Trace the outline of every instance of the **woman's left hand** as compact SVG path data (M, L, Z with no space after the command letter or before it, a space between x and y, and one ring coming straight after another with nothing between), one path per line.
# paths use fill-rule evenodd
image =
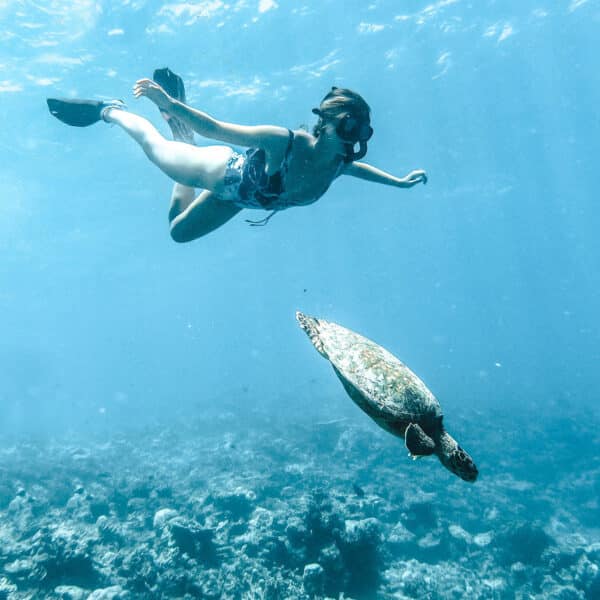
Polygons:
M150 79L145 78L137 81L136 82L133 88L133 93L136 98L139 98L145 96L157 105L157 107L161 110L167 111L170 103L172 99L159 84Z
M414 170L410 172L407 176L403 178L405 183L410 187L419 183L426 184L428 180L426 172L421 169L417 169L419 170Z

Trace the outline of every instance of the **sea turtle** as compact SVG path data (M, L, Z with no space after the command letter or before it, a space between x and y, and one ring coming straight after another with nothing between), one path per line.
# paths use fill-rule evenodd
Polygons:
M421 380L405 365L385 349L368 339L337 324L305 315L297 311L296 318L319 353L331 362L334 370L351 399L381 427L396 436L403 437L410 456L414 458L435 454L446 468L467 482L474 482L479 473L472 459L445 430L443 423L443 415L439 402Z

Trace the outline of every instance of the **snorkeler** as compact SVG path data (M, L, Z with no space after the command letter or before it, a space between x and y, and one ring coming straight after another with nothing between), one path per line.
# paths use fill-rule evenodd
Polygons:
M374 132L370 124L370 108L361 96L348 89L333 87L313 113L319 117L312 133L270 125L246 126L220 121L186 104L183 80L168 69L157 69L153 79L141 79L134 84L133 93L136 98L146 97L156 104L171 128L175 141L166 140L148 120L126 110L122 101L47 99L50 112L61 121L74 126L87 126L101 120L119 125L139 144L150 160L175 182L169 211L170 233L175 242L188 242L203 236L224 224L243 208L264 209L273 211L265 220L250 223L264 224L275 212L295 206L309 205L319 199L339 175L349 175L369 181L404 188L427 182L425 170L414 170L404 177L396 177L358 160L366 154L368 141ZM227 145L215 145L200 147L193 145L193 133L227 144L249 148L245 154L240 154ZM202 192L196 196L195 188L202 188Z

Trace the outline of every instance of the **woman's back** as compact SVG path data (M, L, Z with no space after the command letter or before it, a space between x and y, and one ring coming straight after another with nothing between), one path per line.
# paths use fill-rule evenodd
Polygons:
M324 154L318 144L318 140L304 130L295 130L292 146L288 155L281 197L281 204L288 206L298 206L311 204L320 198L343 169L344 164L342 157L336 157L332 160L331 154ZM267 174L271 165L278 164L279 153L275 152L270 156L267 152Z

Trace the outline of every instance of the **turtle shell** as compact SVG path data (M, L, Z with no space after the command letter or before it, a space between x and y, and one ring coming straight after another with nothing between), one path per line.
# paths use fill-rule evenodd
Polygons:
M430 435L441 428L443 414L439 402L419 377L404 364L384 348L372 341L354 332L334 323L297 313L297 319L318 351L331 362L335 372L353 401L383 428L397 435L403 436L407 425L411 423L417 423Z

